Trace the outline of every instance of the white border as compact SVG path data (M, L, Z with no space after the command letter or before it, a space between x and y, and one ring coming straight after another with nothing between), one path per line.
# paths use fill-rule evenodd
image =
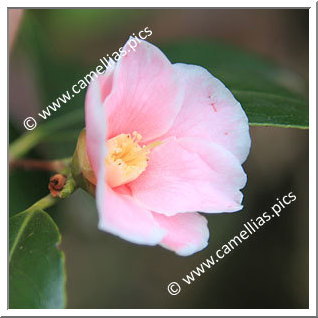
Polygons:
M241 1L233 0L216 0L212 2L208 0L185 1L181 0L167 0L155 1L137 0L133 1L125 0L118 0L113 4L100 0L91 0L87 6L83 5L75 0L57 0L53 1L51 0L45 2L45 7L86 7L109 8L126 7L130 8L137 7L156 7L160 8L167 7L190 7L194 8L199 7L211 8L224 7L229 7L234 8L239 6L239 8L245 7L252 8L266 8L270 7L275 8L304 8L315 7L315 1L309 0L271 0L265 1L239 0ZM39 0L32 0L28 1L20 0L6 0L4 4L8 7L23 7L27 8L32 7L44 7L44 3Z
M314 310L316 316L316 269L317 271L316 262L316 201L316 132L316 95L316 57L316 19L317 3L314 2L310 10L309 29L309 100L310 104L309 113L309 187L309 308Z
M210 315L217 316L306 316L316 316L316 197L316 3L312 1L257 1L219 1L197 0L193 3L187 4L170 0L161 0L160 2L138 1L131 2L118 0L113 7L175 7L179 6L186 7L209 7L212 3L214 7L234 7L238 5L242 7L310 7L310 48L309 53L310 69L310 128L309 135L310 155L309 164L310 170L309 195L310 199L309 246L309 309L193 309L63 309L57 310L51 309L27 310L7 309L7 263L4 257L0 263L1 282L0 291L0 314L8 316L78 316L110 316L121 316L125 315L138 316L180 316L206 316ZM7 76L7 7L43 7L43 1L35 0L26 2L21 1L7 1L1 11L1 25L2 47L0 52L3 68L2 77ZM7 216L4 207L0 215L2 228L0 245L1 249L1 255L7 255ZM5 96L5 101L0 110L0 118L4 121L0 127L2 137L7 135L7 124L3 123L7 116L7 110L5 106L7 101L7 86L2 81L1 90L1 96ZM78 5L77 1L62 0L48 1L52 7L70 7ZM2 202L7 201L8 190L2 181L0 194ZM104 1L91 0L88 5L98 7L110 6ZM1 139L2 149L7 149L7 140ZM4 156L1 155L2 171L5 171ZM7 179L6 174L2 180Z

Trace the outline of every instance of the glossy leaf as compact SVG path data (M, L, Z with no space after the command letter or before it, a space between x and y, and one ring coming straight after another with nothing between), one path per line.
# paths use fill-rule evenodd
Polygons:
M63 308L65 303L65 289L64 255L58 248L61 238L57 226L46 212L39 210L28 212L22 212L10 218L9 229L9 309L26 308Z
M209 70L213 75L219 79L229 88L245 110L251 125L262 126L275 126L284 127L307 128L309 124L308 113L308 102L304 96L306 93L306 85L299 75L294 73L257 56L242 51L233 47L218 43L192 42L183 42L164 46L161 47L172 62L200 65Z

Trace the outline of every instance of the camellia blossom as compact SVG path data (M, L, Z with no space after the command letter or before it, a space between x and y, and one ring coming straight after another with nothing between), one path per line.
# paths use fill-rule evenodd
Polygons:
M95 194L99 217L99 228L129 241L139 244L154 245L158 244L183 256L192 254L206 247L209 236L206 218L197 212L212 213L233 212L242 209L242 194L240 190L246 185L246 176L241 165L249 154L250 144L248 120L241 106L228 89L205 69L199 66L178 63L173 65L158 48L145 41L141 41L135 51L130 52L127 42L123 49L130 53L121 57L114 67L91 83L86 96L86 150L82 165L82 173L96 188Z

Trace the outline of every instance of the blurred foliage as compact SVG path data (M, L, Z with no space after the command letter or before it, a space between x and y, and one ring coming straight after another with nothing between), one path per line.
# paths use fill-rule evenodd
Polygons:
M11 216L26 209L27 207L31 205L37 200L48 193L48 183L49 175L47 172L39 171L28 171L16 170L14 171L10 171L9 186L9 215ZM9 139L10 143L17 139L19 132L9 123ZM34 158L38 158L40 156L33 150L28 155Z

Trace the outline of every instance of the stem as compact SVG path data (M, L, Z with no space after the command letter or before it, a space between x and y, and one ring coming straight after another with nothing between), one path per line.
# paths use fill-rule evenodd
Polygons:
M57 203L60 199L56 197L55 199L51 194L48 194L48 195L44 197L35 203L23 212L31 212L37 210L45 210L45 209L50 207Z
M19 168L37 170L43 170L50 171L59 172L65 169L68 165L70 161L70 159L55 160L45 160L25 159L19 159L12 161L9 163L10 169Z
M22 135L12 143L9 148L9 161L13 161L21 157L26 154L29 150L35 146L47 137L53 135L61 129L68 128L72 125L79 122L83 121L83 113L82 109L78 109L80 110L70 112L63 116L60 116L56 119L48 121L44 123L33 131L27 132Z
M24 134L13 142L11 144L9 147L9 161L12 161L23 156L26 153L32 148L40 142L46 135L43 130L39 129L42 127L39 127L36 131L30 132L28 132Z

